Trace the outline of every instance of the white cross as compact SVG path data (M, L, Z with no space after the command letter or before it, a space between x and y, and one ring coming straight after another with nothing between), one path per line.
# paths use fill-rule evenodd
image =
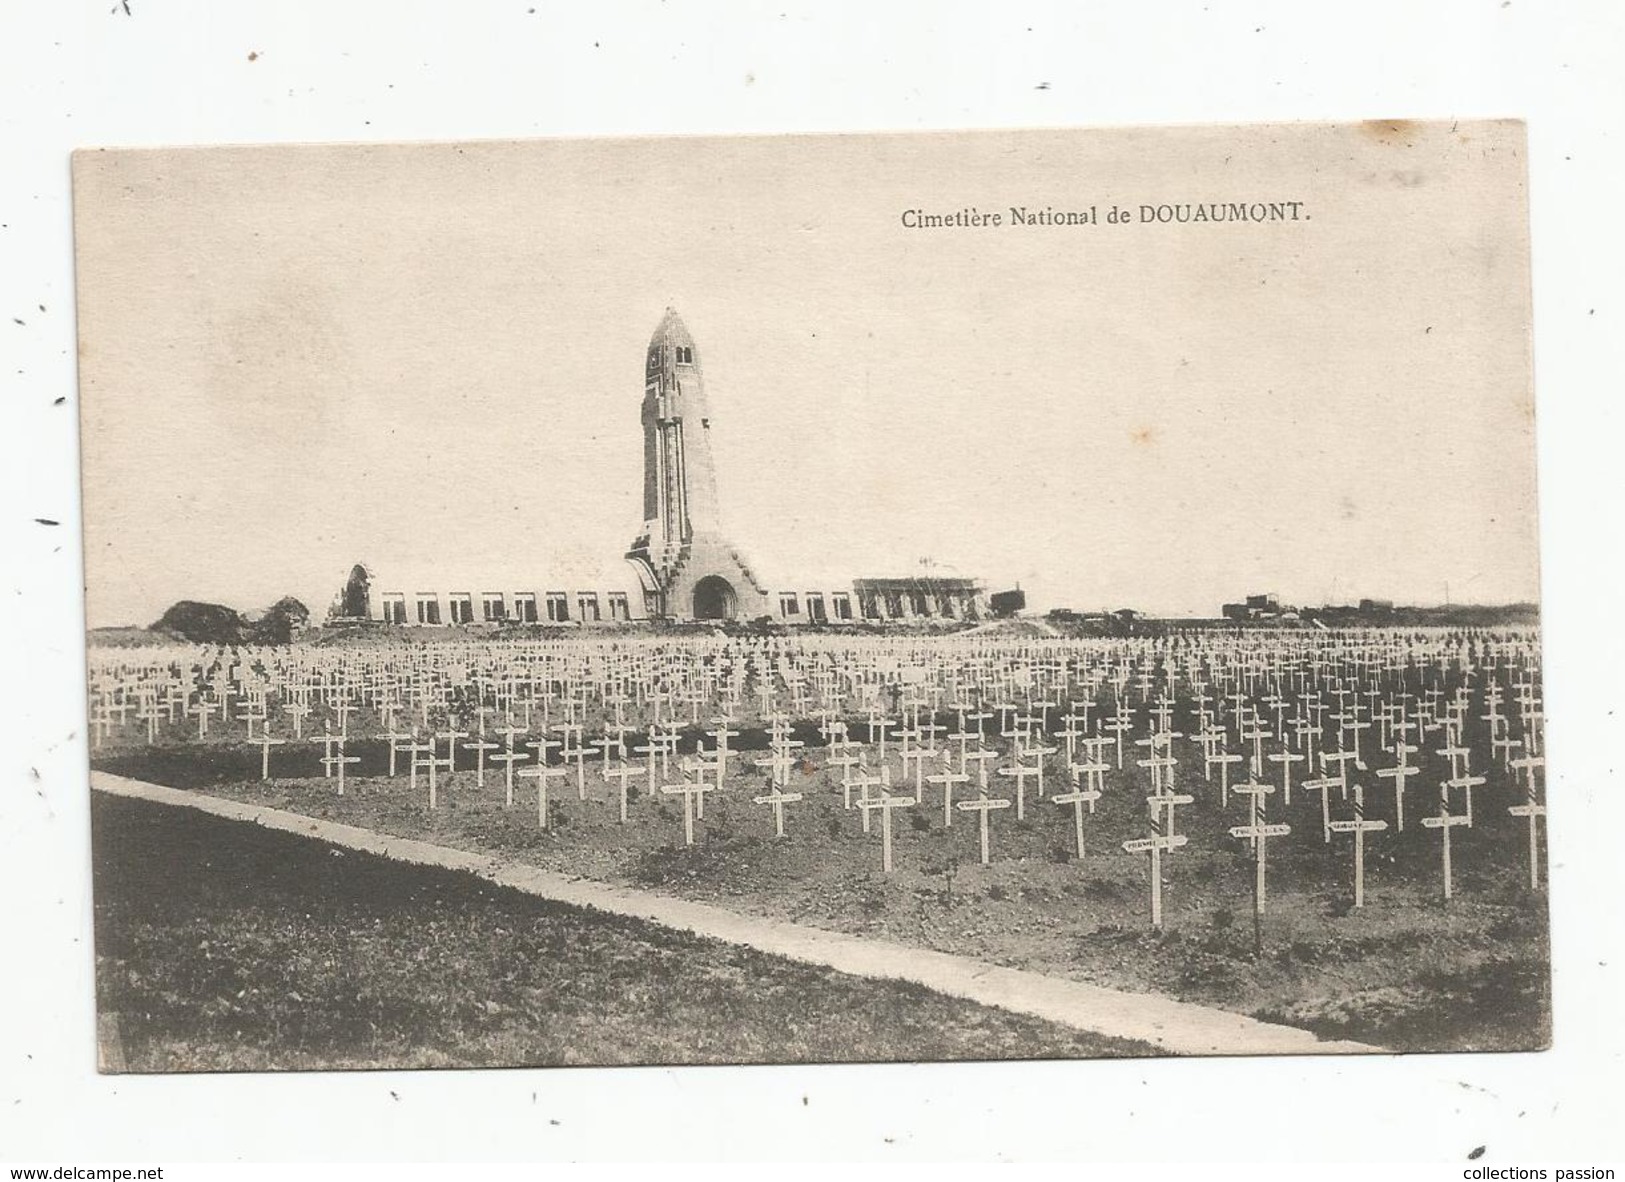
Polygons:
M1103 795L1097 790L1075 790L1058 794L1051 798L1054 803L1061 805L1072 804L1077 858L1081 862L1084 855L1084 807L1086 803L1092 812L1095 803Z
M684 826L685 844L691 847L694 843L695 798L702 800L705 793L714 790L713 786L702 781L694 782L685 781L675 785L662 785L661 790L665 795L681 795L683 799Z
M892 872L892 828L891 813L895 808L911 807L916 803L912 798L905 796L893 796L883 790L880 796L866 799L861 802L859 807L867 811L880 809L883 853L882 860L882 871L888 873Z
M980 839L980 863L985 866L989 864L990 852L989 811L1010 808L1011 801L1004 798L995 798L984 795L970 800L958 802L955 807L963 811L979 811Z
M537 763L519 770L518 776L522 778L534 778L537 784L537 796L538 824L540 829L545 830L550 828L548 785L549 780L566 776L568 772L567 768L560 766L550 766L543 763Z
M1328 829L1338 832L1352 832L1354 836L1354 908L1363 907L1364 859L1364 836L1366 832L1386 831L1387 825L1385 820L1365 818L1363 804L1363 792L1357 784L1354 788L1354 818L1336 820L1328 823Z
M1453 892L1450 831L1453 827L1469 824L1466 815L1454 815L1449 812L1448 787L1442 783L1438 816L1425 816L1420 823L1425 827L1439 829L1442 837L1441 852L1443 884L1443 896L1446 901L1451 900Z
M622 825L626 824L628 815L627 807L628 779L635 776L647 776L647 768L628 762L623 762L611 766L606 773L606 778L613 778L618 781L619 797L619 818Z

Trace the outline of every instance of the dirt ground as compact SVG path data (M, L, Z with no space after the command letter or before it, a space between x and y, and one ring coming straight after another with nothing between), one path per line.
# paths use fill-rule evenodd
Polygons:
M628 919L547 903L458 873L408 865L193 812L98 795L93 806L98 996L105 1055L113 1069L143 1072L560 1065L869 1061L1099 1057L1158 1053L1146 1044L1094 1035L939 994L907 983L858 978Z
M1108 773L1106 794L1085 822L1085 856L1074 853L1072 807L1041 798L1029 782L1024 820L1011 808L991 814L991 865L979 865L976 815L955 810L946 827L940 788L926 784L921 803L893 810L894 872L882 873L879 817L866 835L859 810L845 808L838 770L826 767L816 731L804 726L795 735L808 744L786 790L805 798L786 807L786 837L774 837L772 808L751 801L766 791L760 730L742 734L725 791L710 793L692 847L684 844L681 802L631 782L628 825L619 824L617 792L598 757L586 761L582 798L574 769L549 785L549 829L539 829L534 780L515 778L515 805L508 809L501 768L487 767L485 787L476 787L472 753L460 752L455 776L439 775L439 808L429 810L426 782L387 777L388 746L377 739L351 741L346 795L320 773L321 744L273 748L270 780L259 780L261 749L232 743L104 747L92 764L118 774L299 812L837 931L876 937L1121 989L1149 991L1400 1050L1502 1050L1543 1048L1551 1038L1546 896L1528 889L1527 824L1505 812L1523 793L1500 768L1474 768L1489 781L1474 793L1474 825L1453 829L1454 899L1443 902L1439 831L1418 824L1435 805L1445 763L1427 754L1407 796L1405 831L1395 831L1392 784L1373 773L1390 762L1378 754L1355 780L1366 784L1366 816L1389 821L1390 830L1366 836L1366 905L1353 908L1353 837L1341 833L1323 842L1318 797L1298 789L1289 808L1275 791L1268 817L1293 829L1267 845L1267 907L1255 939L1253 850L1227 830L1248 821L1242 796L1221 811L1218 785L1203 779L1199 748L1179 741L1177 787L1197 800L1176 810L1176 827L1190 842L1163 860L1165 927L1159 934L1149 926L1149 858L1121 850L1122 841L1146 835L1147 772L1132 765ZM1014 781L993 775L990 793L1012 798ZM1347 817L1352 806L1332 792L1332 816ZM893 792L906 791L893 755ZM1065 790L1064 780L1052 774L1045 793Z

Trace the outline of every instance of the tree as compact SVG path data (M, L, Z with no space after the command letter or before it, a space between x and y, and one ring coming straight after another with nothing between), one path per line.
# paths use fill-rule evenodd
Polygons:
M190 642L221 645L234 645L243 642L246 621L240 613L225 605L192 601L179 601L170 607L153 626L154 630L166 631Z
M308 625L310 613L307 607L298 599L292 596L284 596L266 610L262 616L250 626L252 642L264 644L287 644Z

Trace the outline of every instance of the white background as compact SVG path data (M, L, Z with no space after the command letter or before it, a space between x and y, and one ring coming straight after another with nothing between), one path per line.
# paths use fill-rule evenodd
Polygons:
M0 1158L16 1162L439 1158L926 1158L1462 1161L1482 1144L1484 1165L1620 1159L1619 808L1612 758L1620 692L1619 573L1620 219L1625 203L1618 149L1624 16L1609 2L1055 4L652 4L234 2L11 0L0 23L0 403L5 409L4 785L0 785ZM1519 116L1529 119L1551 788L1557 1049L1545 1055L1161 1062L102 1079L95 1075L91 966L68 153L75 146L1078 125L1302 119Z

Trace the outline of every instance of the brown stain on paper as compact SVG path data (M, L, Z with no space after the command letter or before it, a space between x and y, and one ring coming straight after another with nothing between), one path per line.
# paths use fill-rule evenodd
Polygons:
M1420 124L1412 120L1389 119L1391 120L1367 120L1357 125L1361 134L1378 143L1403 146L1410 146L1410 142L1420 129Z

